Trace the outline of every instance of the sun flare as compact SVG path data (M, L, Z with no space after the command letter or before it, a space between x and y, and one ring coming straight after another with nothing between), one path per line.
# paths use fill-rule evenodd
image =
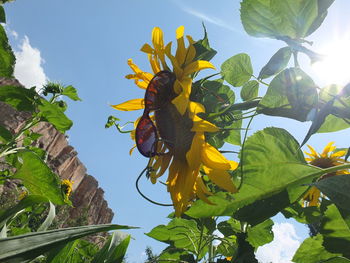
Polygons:
M350 38L344 39L335 41L319 49L318 53L325 55L324 59L313 64L312 67L315 73L322 82L326 85L333 84L337 84L344 85L350 82Z

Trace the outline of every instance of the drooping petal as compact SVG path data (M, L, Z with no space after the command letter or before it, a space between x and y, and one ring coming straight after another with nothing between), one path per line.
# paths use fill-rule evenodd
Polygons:
M318 154L314 148L312 146L308 145L307 146L311 152L311 156L309 153L308 155L312 157L317 157L318 155Z
M140 88L145 90L146 89L147 89L149 83L144 81L135 80L135 84Z
M130 149L129 154L131 156L133 152L136 147L136 144L134 144L134 146Z
M336 157L334 158L338 157L342 157L345 156L345 155L347 151L341 150L342 151L338 151L332 154L331 157L333 158Z
M202 200L207 203L211 205L216 205L208 199L206 195L212 195L212 193L208 191L207 187L204 184L202 178L198 176L196 180L195 187L194 187L196 195Z
M197 116L195 116L195 117L193 120L193 125L191 129L191 131L196 132L215 132L219 131L219 128L215 125L205 120L204 120Z
M190 167L190 168L194 170L199 169L200 166L202 161L201 158L201 154L203 146L205 142L205 140L204 133L196 133L193 138L192 141L192 143L190 149L186 154L186 160L187 160Z
M233 183L230 175L227 171L211 169L205 166L203 166L204 171L208 176L211 181L215 184L229 192L234 193L238 192L237 191L237 189Z
M142 52L149 54L154 54L154 50L150 45L146 43L146 44L143 45L141 49Z
M232 165L229 160L228 160L214 147L207 143L205 143L202 153L202 158L203 164L209 168L213 169L224 170L230 170Z
M197 60L199 61L195 61L186 66L183 73L184 76L187 76L195 72L197 72L203 69L210 68L215 69L215 68L209 61L201 60Z
M148 55L151 67L152 67L152 70L154 74L158 73L161 69L160 70L160 65L158 60L155 56L151 55Z
M122 111L132 111L137 110L144 109L144 99L142 99L138 98L140 99L135 99L129 100L123 103L115 105L111 105L112 108Z

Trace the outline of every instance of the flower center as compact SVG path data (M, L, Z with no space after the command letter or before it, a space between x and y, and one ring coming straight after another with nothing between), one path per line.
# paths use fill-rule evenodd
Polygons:
M330 158L319 158L310 162L310 164L311 164L318 167L323 168L328 168L336 166ZM330 177L336 175L336 172L332 172L334 173L329 173L322 176L320 179L321 180L325 178Z
M193 125L192 119L188 118L187 113L182 116L177 110L175 106L170 102L163 105L160 109L155 111L155 116L157 129L161 138L170 151L173 153L175 159L186 161L186 154L190 149L195 132L190 131Z

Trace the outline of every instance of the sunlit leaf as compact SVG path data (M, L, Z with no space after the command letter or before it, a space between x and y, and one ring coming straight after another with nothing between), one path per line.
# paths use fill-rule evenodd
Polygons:
M95 256L91 263L122 263L126 253L130 240L131 236L124 233L115 231L102 248Z
M326 17L328 12L327 13L328 8L332 5L335 0L318 0L318 14L317 18L313 21L313 23L309 29L306 35L308 35L312 34L315 30L319 28L319 27L322 23Z
M271 57L271 58L268 62L261 70L259 74L258 79L264 79L274 75L278 73L286 67L289 61L292 54L291 48L289 47L284 47L280 49Z
M68 86L64 88L63 89L63 90L61 94L66 96L75 101L81 101L81 100L78 95L77 90L72 86Z
M207 230L204 228L202 232L198 227L196 221L192 220L188 220L179 218L175 218L167 225L160 225L154 228L148 233L146 235L160 241L173 245L177 248L181 248L185 249L194 253L198 251L198 247L203 240L202 240L207 233ZM200 257L203 257L207 251L207 247L201 250Z
M224 62L221 66L221 73L225 81L226 81L230 84L236 87L239 87L248 82L251 77L253 73L253 69L251 63L250 56L244 53L240 53L230 58Z
M14 67L15 61L15 57L10 46L8 42L8 37L7 39L6 33L2 25L0 25L0 77L7 77L9 78L13 76ZM4 15L5 14L0 14L0 20L4 20L5 19ZM1 9L0 12L1 13Z
M328 115L325 119L325 120L321 126L318 130L317 133L325 133L338 131L349 128L350 127L350 123L338 117L336 117L333 115Z
M257 97L258 96L259 84L256 80L251 80L244 84L241 90L240 95L243 101L245 101L253 99Z
M186 213L192 217L203 217L225 215L230 215L242 207L272 196L283 191L287 191L289 200L288 204L295 202L307 188L307 186L301 186L306 183L311 183L312 179L319 175L320 169L306 164L303 154L298 143L287 131L277 128L267 128L257 132L248 138L245 144L241 164L243 163L243 183L238 193L232 194L222 192L208 198L216 205L209 205L200 200L195 202L192 206ZM269 208L266 212L270 213Z
M281 36L287 36L293 39L303 38L316 30L323 20L326 14L326 11L329 5L322 5L320 10L318 10L318 4L323 1L311 0L286 0L282 1L278 0L244 0L241 4L241 18L244 29L249 34L256 37L264 37L277 38Z
M62 110L58 105L49 103L49 102L44 99L41 99L41 105L38 106L42 119L50 123L55 126L56 129L63 133L71 128L72 124L73 124L71 120L67 118L67 117Z
M247 240L255 249L265 244L269 243L273 240L274 236L273 232L272 231L273 221L270 219L267 220L255 226L248 229L247 234Z
M34 89L27 89L23 87L15 86L1 86L0 89L0 101L2 101L10 105L14 108L20 111L31 111L31 112L35 110L35 105L34 105L37 94Z
M30 233L23 235L16 236L0 239L0 258L1 262L23 262L27 260L33 259L46 252L57 247L68 243L69 242L85 236L100 232L118 229L127 229L132 227L111 224L104 225L94 225L75 227L52 230L47 231Z
M17 154L18 158L21 160L22 164L19 164L16 173L14 174L14 178L21 179L23 184L28 190L30 194L43 196L50 200L54 204L60 205L64 204L64 199L60 189L61 184L60 180L57 175L53 173L49 167L43 162L41 158L34 153L29 151L22 151Z
M279 73L271 82L266 94L259 103L258 110L263 113L268 115L286 117L302 121L306 121L309 113L316 105L318 97L316 86L311 78L299 68L288 68Z
M293 256L293 262L304 263L311 263L328 262L323 260L325 260L336 257L336 256L340 256L340 254L334 254L327 251L323 246L323 236L319 234L318 235L314 237L310 237L305 240L304 241Z

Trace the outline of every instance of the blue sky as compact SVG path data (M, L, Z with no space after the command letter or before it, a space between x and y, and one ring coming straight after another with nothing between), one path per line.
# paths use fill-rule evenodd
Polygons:
M131 72L126 62L129 57L144 70L150 70L146 55L139 50L143 44L151 42L151 31L154 26L160 26L165 34L165 42L174 41L176 28L181 25L185 25L185 33L197 39L203 37L202 20L206 25L211 45L219 52L212 62L219 69L223 61L238 53L245 52L251 56L255 75L277 49L284 46L282 42L265 39L252 38L244 32L240 22L238 0L223 0L215 2L210 0L194 1L157 0L149 1L136 0L124 1L107 0L101 1L82 0L68 1L37 0L25 1L18 1L5 5L9 32L13 46L19 56L29 55L31 59L18 70L20 74L28 65L32 66L32 73L22 78L31 78L38 83L46 79L72 85L78 89L82 102L69 103L68 116L74 121L74 125L68 133L70 142L78 152L78 156L87 167L88 173L96 177L100 185L105 191L105 196L115 213L113 223L140 226L140 230L129 231L135 239L131 242L128 257L130 262L142 262L142 254L147 245L152 247L158 253L164 246L143 235L157 225L167 223L166 216L173 210L151 204L138 195L134 186L136 178L148 161L136 152L130 157L128 153L133 144L128 134L120 134L114 129L105 130L104 125L109 115L114 115L126 122L134 119L141 113L137 112L130 113L118 112L112 109L108 104L117 104L130 99L143 97L142 91L123 77ZM331 42L338 36L349 37L350 26L346 22L350 5L348 1L338 0L330 9L330 13L322 28L307 39L315 42L315 50ZM253 125L254 130L270 126L286 128L301 142L310 124L270 117L259 117L254 120ZM347 131L324 135L320 134L313 136L309 142L320 151L328 141L334 140L339 147L348 147ZM154 200L166 203L171 202L163 185L153 185L144 179L140 185L144 192ZM320 86L325 84L324 75L314 75ZM305 236L305 229L296 226L300 238ZM278 222L284 226L282 217L277 217ZM203 74L213 74L210 69ZM291 239L298 240L292 233Z

